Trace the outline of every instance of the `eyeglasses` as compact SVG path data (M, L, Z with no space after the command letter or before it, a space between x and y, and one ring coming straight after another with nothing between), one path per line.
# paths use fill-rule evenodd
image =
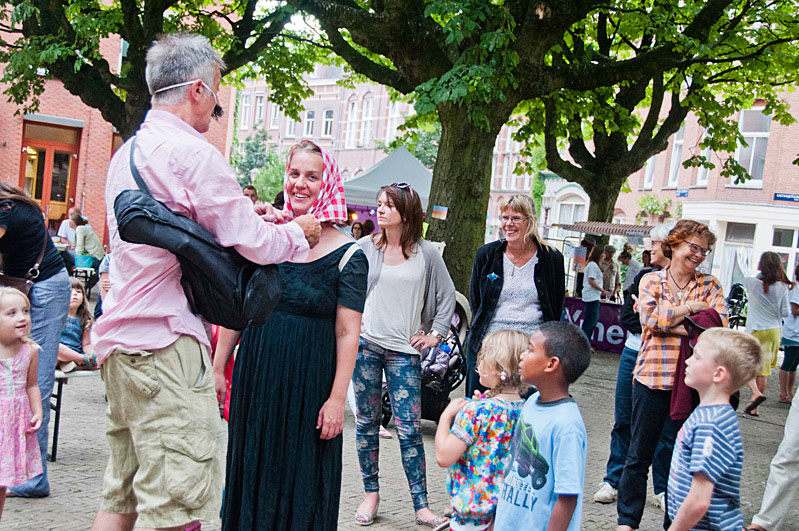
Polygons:
M223 108L219 104L217 96L213 90L205 82L200 79L195 79L197 80L188 81L172 85L157 90L152 94L154 95L164 91L183 86L190 85L196 82L196 81L200 81L205 88L213 95L215 105L211 116L216 119L217 119L223 116L224 112Z
M504 216L504 215L500 218L502 222L507 224L512 223L513 225L517 225L520 224L527 219L527 218L519 216Z
M662 245L662 240L647 240L649 241L645 241L645 245L644 246L645 250L649 251L653 251L656 247L660 247L661 243Z
M693 254L700 254L705 257L709 255L713 250L709 248L706 249L696 244L686 241L689 247L690 252Z
M388 186L394 187L400 189L410 189L411 185L406 182L396 182L391 184Z

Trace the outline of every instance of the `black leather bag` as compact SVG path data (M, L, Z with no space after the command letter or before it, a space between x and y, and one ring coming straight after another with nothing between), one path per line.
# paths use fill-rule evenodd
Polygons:
M153 246L170 251L177 257L182 269L181 284L187 297L192 312L201 316L210 323L236 330L264 324L282 296L282 280L275 265L259 265L246 260L232 248L221 247L208 230L186 217L175 213L154 198L133 162L135 137L131 141L130 169L140 190L124 190L115 198L114 209L120 236L126 242Z

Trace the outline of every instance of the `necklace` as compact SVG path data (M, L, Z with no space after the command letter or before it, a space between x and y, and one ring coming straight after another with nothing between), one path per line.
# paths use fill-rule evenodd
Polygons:
M515 270L521 270L532 257L532 256L527 257L526 254L521 255L520 257L515 259L511 257L507 252L505 255L512 264L511 277L515 276ZM521 267L516 264L520 262L524 262Z
M681 305L684 294L684 289L687 287L691 280L691 278L686 282L684 286L680 286L671 272L670 268L668 268L668 273L677 287L679 291L677 293L678 298Z

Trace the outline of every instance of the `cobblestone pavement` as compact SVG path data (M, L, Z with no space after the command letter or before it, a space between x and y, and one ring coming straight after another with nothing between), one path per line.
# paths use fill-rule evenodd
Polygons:
M7 499L0 529L53 530L89 530L100 501L103 474L108 454L104 433L104 393L101 379L97 377L74 380L65 387L57 462L48 464L52 490L51 497L37 500ZM617 357L613 354L597 353L589 369L572 389L586 423L589 441L583 512L583 530L615 529L615 504L604 505L593 503L593 494L602 480L609 447ZM788 406L777 402L777 374L769 380L768 399L760 409L760 419L740 418L746 455L741 486L743 511L747 524L759 507L770 463L781 439ZM415 529L410 495L400 462L399 446L396 439L381 441L381 496L380 513L371 530ZM345 423L344 467L339 525L340 529L361 529L352 519L363 494L354 443L354 420L348 412ZM428 488L431 507L437 513L445 512L448 502L444 488L446 472L436 466L433 456L435 424L424 420L423 429L428 461ZM662 530L662 511L647 504L641 530ZM788 520L788 529L799 529L799 504L795 504ZM203 529L218 529L219 522L205 524ZM743 390L742 402L748 401L748 391Z

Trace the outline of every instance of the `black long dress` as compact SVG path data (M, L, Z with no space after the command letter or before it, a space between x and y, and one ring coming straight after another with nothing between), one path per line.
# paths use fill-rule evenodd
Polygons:
M333 530L337 528L342 464L342 435L330 440L321 440L316 425L319 411L331 392L336 366L335 318L338 304L362 313L366 296L368 263L362 251L356 251L341 272L337 269L349 243L312 262L279 264L283 285L283 297L271 318L264 326L245 329L234 368L231 396L226 481L222 514L223 530Z

